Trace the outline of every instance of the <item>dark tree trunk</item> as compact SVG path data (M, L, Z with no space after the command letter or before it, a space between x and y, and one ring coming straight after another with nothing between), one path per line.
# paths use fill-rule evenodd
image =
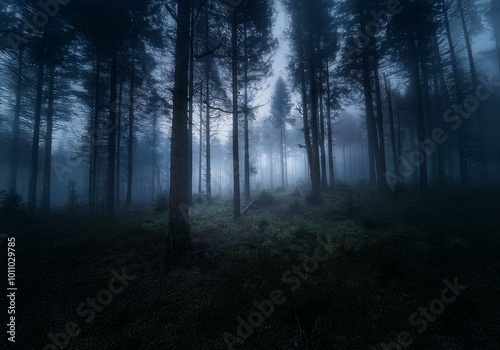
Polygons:
M210 62L208 57L205 61L206 85L206 97L207 102L205 120L205 132L206 172L206 195L208 200L211 200L211 195L212 191L211 184L211 146L210 141L211 137L210 126ZM205 50L209 51L208 50L209 46L209 15L207 11L206 23L205 44Z
M96 65L95 81L94 102L94 112L91 119L90 135L91 149L89 172L89 209L93 210L95 207L96 198L97 170L98 148L98 144L99 140L98 133L99 116L100 108L99 102L100 84L100 72L99 61L96 54L95 66Z
M245 59L244 64L244 126L244 193L245 203L249 203L251 201L250 190L250 161L249 138L249 126L248 85L248 61L247 54L248 56L247 47L247 26L245 21L244 36L245 34L244 47L244 55Z
M311 41L310 43L310 52L309 73L311 96L311 128L312 146L311 155L312 159L311 164L312 193L313 201L317 203L321 202L321 180L320 176L319 145L319 136L318 113L318 100L316 74L316 64L314 61L314 54Z
M39 58L38 67L37 79L36 96L34 122L33 135L32 142L30 175L28 205L28 211L30 214L34 214L36 206L37 192L38 164L39 141L42 103L43 85L44 79L45 57Z
M376 175L376 161L379 159L378 154L378 145L376 128L374 118L372 88L370 71L369 54L365 49L362 54L363 78L363 84L365 100L365 105L367 125L369 170L370 178L369 180L370 186L375 187L377 182Z
M324 119L323 96L323 79L321 73L319 85L320 89L319 93L320 115L320 138L319 145L321 153L320 164L321 162L321 185L323 190L327 190L328 188L327 176L326 161L325 137L325 124Z
M191 22L190 26L189 51L189 93L188 121L189 125L188 138L188 151L187 155L188 161L188 205L191 206L193 205L193 196L192 192L193 182L193 117L194 113L193 109L194 99L194 48L195 26L195 20L194 22L195 12L193 8L191 10Z
M16 99L13 123L13 134L11 155L10 164L10 182L9 184L10 194L13 195L17 193L17 181L18 159L18 148L19 140L20 120L21 104L22 88L22 82L24 50L25 49L21 48L18 53L18 63L16 81Z
M327 96L327 126L328 148L328 163L330 183L330 189L334 191L335 185L334 167L333 146L333 132L332 127L331 108L332 110L331 102L330 81L329 64L327 61L326 70Z
M424 99L422 90L423 88L420 73L420 64L423 64L422 58L419 52L419 44L416 39L416 35L414 35L410 43L413 60L411 70L412 68L412 77L415 83L416 95L417 119L417 137L420 144L425 138L425 128L424 105ZM419 152L421 159L420 158L419 170L420 188L423 192L427 187L428 183L427 170L427 156L425 152Z
M389 117L390 128L391 146L392 151L393 159L394 172L397 173L398 165L398 158L396 146L395 126L394 123L394 116L392 100L392 95L390 81L384 73L384 79L387 98Z
M460 78L454 43L452 37L447 9L445 1L442 0L443 15L447 38L451 60L455 90L456 88L455 98L458 103L461 99ZM459 157L460 179L461 185L467 187L470 185L470 180L467 161L467 134L464 126L462 126L459 131Z
M486 147L486 138L483 123L482 112L480 107L475 118L471 117L475 122L477 126L479 133L479 149L481 165L481 180L483 186L487 186L489 182L488 175L488 171L486 155L487 152ZM459 7L462 25L468 57L469 63L472 85L473 89L478 83L474 57L472 47L469 31L465 16L463 4L463 0L458 0L458 5Z
M198 176L198 194L202 194L202 180L203 182L202 175L202 148L204 140L203 139L203 86L204 85L200 84L200 88L199 119L199 149Z
M382 99L379 69L378 53L375 50L374 67L375 91L377 110L378 135L379 139L379 160L377 164L377 178L378 188L379 192L383 193L387 191L388 189L386 177L386 165L385 142L384 123L383 116Z
M129 104L129 111L127 149L127 183L126 202L126 206L130 206L132 202L132 193L133 171L133 148L134 126L135 119L134 108L135 101L134 100L135 78L135 63L132 58L131 71L130 83Z
M106 209L108 213L114 213L114 188L115 172L116 150L116 117L117 111L116 107L117 87L117 75L118 55L116 49L112 55L111 61L110 84L110 106L109 123L108 146L107 192L107 198Z
M500 21L498 21L498 19L500 15L500 2L497 0L491 0L491 4L492 22L494 33L496 43L496 47L498 60L499 70L499 75L500 73Z
M232 109L233 107L232 116L233 121L232 134L233 170L233 215L234 219L240 218L240 195L239 154L239 146L238 139L239 135L238 120L239 115L238 112L238 76L237 78L238 70L238 46L237 15L235 9L232 14L231 33L231 42L232 80Z
M46 123L45 149L44 170L43 184L42 205L42 209L44 213L49 213L50 209L51 174L52 143L53 125L54 99L54 94L55 66L54 62L50 62L49 71L49 80L48 101L48 105Z
M118 100L117 125L117 140L116 163L116 204L118 205L120 201L120 186L121 178L120 180L121 160L121 148L122 126L122 103L123 81L120 77Z
M177 31L175 57L175 68L174 81L171 147L169 215L167 243L166 250L166 262L171 263L179 260L187 253L190 243L190 233L188 195L188 164L186 156L189 144L188 135L188 86L189 54L190 14L191 0L178 0Z

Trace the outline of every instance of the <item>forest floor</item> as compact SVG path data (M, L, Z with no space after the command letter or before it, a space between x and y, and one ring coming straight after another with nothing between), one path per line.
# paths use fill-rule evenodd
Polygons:
M166 214L143 208L120 212L112 218L75 212L53 213L49 218L2 229L15 236L18 291L16 349L227 349L224 333L228 341L238 341L233 349L468 349L500 349L500 212L498 192L450 194L406 195L390 199L366 192L345 188L325 196L322 206L306 206L301 190L255 194L258 199L239 221L233 222L230 198L215 198L212 203L197 203L191 211L193 254L182 266L165 269L163 257L166 239ZM254 304L264 305L260 312Z

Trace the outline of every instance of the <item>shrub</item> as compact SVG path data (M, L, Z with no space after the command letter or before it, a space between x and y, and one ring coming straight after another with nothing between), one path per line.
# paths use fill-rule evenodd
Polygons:
M269 206L274 204L276 200L275 196L270 192L266 190L262 190L264 191L261 191L255 201L255 204L262 206Z
M303 206L301 202L296 198L289 203L287 207L287 211L293 214L296 214L301 213Z
M294 191L291 194L292 197L294 198L298 198L302 197L302 194L298 187L296 187Z
M72 180L69 180L68 185L68 198L66 206L69 209L75 209L77 206L77 201L78 197L76 189L76 181Z
M14 220L24 216L25 212L25 206L21 195L17 193L12 194L2 191L0 194L0 211L1 215L5 217L5 219Z

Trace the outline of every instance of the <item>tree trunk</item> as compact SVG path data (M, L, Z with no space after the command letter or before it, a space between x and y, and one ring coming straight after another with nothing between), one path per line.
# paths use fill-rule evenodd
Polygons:
M205 120L205 135L206 169L206 195L208 200L210 201L212 192L211 183L211 149L210 114L210 61L208 57L205 60L206 86L206 98L207 102ZM209 46L209 15L207 11L206 23L205 44L205 50L209 51L208 50Z
M461 94L459 82L460 78L457 60L449 22L448 12L446 6L445 0L442 0L443 15L449 49L450 54L455 88L456 90L456 94L455 98L458 103L461 99ZM459 131L459 156L460 178L461 185L467 187L470 185L470 180L467 161L467 135L464 127L462 126Z
M335 189L334 163L333 150L333 132L332 128L331 107L332 109L331 103L330 80L329 65L328 61L326 66L327 98L327 127L328 149L328 162L330 185L330 189L333 190Z
M132 57L131 72L130 82L129 105L128 135L127 144L127 185L126 202L126 206L130 206L132 202L132 193L133 171L133 145L134 123L135 119L134 110L134 106L135 72L135 62Z
M370 72L369 55L365 50L362 54L363 78L363 84L365 100L365 105L367 125L368 153L370 177L369 181L371 187L375 187L377 182L376 177L376 166L375 162L379 159L378 154L378 144L375 123L374 119L373 102L371 78Z
M43 83L44 79L45 57L39 58L37 78L36 97L34 120L33 136L32 141L31 160L28 203L28 211L30 214L34 214L36 206L37 188L38 166L39 139L40 133L41 112L42 106Z
M110 78L110 104L109 123L108 146L108 163L107 186L107 201L106 208L109 214L114 212L114 188L115 172L116 150L116 117L117 111L116 107L117 87L117 74L118 56L116 48L112 54Z
M325 137L324 109L323 106L323 79L321 73L319 85L320 89L319 93L320 113L320 139L319 143L321 154L320 163L321 161L321 185L323 190L327 190L328 188L327 176L326 161Z
M166 253L166 262L171 263L177 261L183 257L189 249L190 241L190 233L188 195L188 164L186 156L189 144L188 135L188 84L190 17L191 0L178 0L177 31L175 55L175 64L173 99L173 110L171 144L171 156L169 214L168 231Z
M122 128L122 100L123 84L123 80L124 79L120 78L119 88L118 101L117 124L117 140L116 163L116 204L118 205L120 201L120 184L121 152L121 140L122 134L121 136Z
M10 182L9 184L10 194L13 195L17 193L17 182L18 160L18 149L19 139L20 119L21 106L22 86L22 82L24 50L22 47L18 52L18 67L16 81L16 101L14 115L13 125L12 127L13 131L12 146L10 164Z
M204 85L200 84L200 88L199 119L199 154L198 175L198 194L200 194L201 196L202 190L202 156L203 134L203 86Z
M491 0L491 4L492 22L494 33L496 44L497 54L498 58L499 72L500 75L500 23L498 19L500 15L500 2L497 0Z
M100 109L99 101L100 83L100 72L99 61L96 53L96 58L95 62L96 68L95 78L94 105L94 112L91 121L90 133L91 143L91 150L89 172L89 209L93 210L95 208L96 196L97 170L98 148L98 144L99 140L98 133L99 113Z
M244 193L245 203L249 204L251 200L250 191L250 162L249 139L249 122L248 89L248 72L247 31L247 25L245 21L244 32L245 39L244 42L244 55L245 59L244 64Z
M486 144L486 138L483 123L482 112L480 107L477 113L477 117L472 119L476 123L479 134L479 148L481 164L481 178L482 184L485 188L489 183L487 162L486 153L487 152L485 142ZM468 57L469 62L470 72L472 83L472 87L475 87L478 83L476 70L471 41L465 16L463 4L463 0L458 0L458 5L459 7L462 25Z
M386 166L385 143L384 123L383 116L382 99L380 79L379 70L379 65L378 54L375 48L374 68L375 88L377 111L378 132L379 142L379 160L377 164L377 178L378 188L379 192L383 193L387 191L388 189L386 177Z
M189 98L188 117L189 121L188 142L188 151L187 155L188 163L188 205L191 206L193 205L193 197L192 193L193 181L193 117L194 113L193 109L194 99L194 47L195 27L195 23L194 19L195 13L194 9L192 7L190 16L191 16L190 30L189 47Z
M53 123L54 99L54 94L55 66L54 62L50 62L49 73L49 80L48 103L46 126L45 149L43 188L42 201L42 209L44 213L48 214L50 210L51 172L52 145Z
M316 64L313 57L314 53L310 39L310 51L309 74L311 94L311 122L312 150L311 154L312 160L311 164L312 166L311 170L312 188L312 198L315 203L321 202L321 180L320 176L319 145L318 110L317 82L316 80Z
M394 172L397 173L398 169L398 158L396 146L396 142L394 122L394 115L392 101L392 95L390 81L384 72L384 80L387 98L389 117L390 128L391 146L392 151L393 159Z
M423 101L422 84L420 73L420 64L423 64L418 45L415 34L410 44L413 60L412 67L412 75L415 85L417 97L416 96L417 118L417 136L420 144L425 138L424 100ZM423 191L427 188L428 183L427 172L427 156L425 152L420 151L419 153L421 158L419 168L420 189Z
M239 148L238 139L239 135L238 120L238 76L237 78L238 70L238 47L237 14L235 9L232 14L231 33L231 38L232 50L231 54L232 66L232 106L233 110L232 113L233 119L232 134L233 170L233 218L236 219L240 217L240 191L239 160Z

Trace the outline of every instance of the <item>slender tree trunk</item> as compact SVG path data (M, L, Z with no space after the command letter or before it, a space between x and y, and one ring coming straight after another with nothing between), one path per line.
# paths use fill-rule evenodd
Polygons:
M18 52L18 63L16 81L16 99L13 123L12 129L13 129L12 147L11 151L10 168L10 182L9 184L10 194L13 195L17 193L17 182L18 160L18 146L19 142L20 122L21 103L22 91L22 77L24 64L23 62L24 54L24 50L22 47Z
M204 85L200 84L200 93L199 114L199 154L198 175L198 194L200 194L201 196L202 190L202 146L204 141L203 138L203 86Z
M500 15L500 2L497 0L491 0L491 6L492 22L496 44L496 48L497 52L499 69L499 75L500 73L500 23L498 19Z
M114 191L115 170L116 152L116 117L117 111L116 107L117 87L117 74L118 56L116 48L112 55L111 63L110 82L110 108L109 121L108 148L108 163L107 186L107 199L106 208L109 214L114 212L114 198L115 200Z
M119 89L118 105L117 120L117 139L116 162L116 204L118 205L120 201L120 182L121 155L122 119L122 100L123 84L123 80L124 79L120 78Z
M153 114L152 127L152 164L153 162L152 171L152 201L154 201L156 197L157 190L157 186L159 182L159 175L157 169L158 169L157 156L156 150L157 148L157 114L155 113ZM161 187L160 190L161 192Z
M417 109L417 133L419 144L425 139L425 130L424 107L424 100L422 90L422 82L420 74L420 64L423 64L422 59L419 54L419 48L416 42L416 37L414 36L410 44L414 61L412 64L412 76L414 80L417 95L416 99ZM422 157L420 161L419 170L420 188L423 192L427 187L428 183L427 172L427 156L425 152L420 152L420 157Z
M435 80L439 87L435 87L436 93L438 93L438 88L440 97L438 103L440 106L440 112L444 112L450 104L450 98L447 87L446 80L444 74L443 65L437 35L435 32L433 35L433 47L435 59L435 65L434 74L438 76ZM443 189L446 185L445 156L445 144L437 144L438 171L438 186ZM440 127L442 124L442 120L441 118L436 121Z
M310 51L309 74L311 94L311 108L312 150L311 154L312 158L312 167L311 171L312 185L312 195L313 201L317 203L321 202L321 180L320 176L319 145L319 137L318 114L318 100L316 74L316 64L314 61L314 52L311 41L310 39Z
M375 48L374 70L375 86L375 91L377 110L378 135L379 139L379 160L377 164L378 189L382 193L386 192L388 189L386 177L386 165L385 142L385 138L383 114L382 101L381 84L380 82L378 54Z
M49 79L48 102L46 125L45 147L43 188L42 201L42 209L45 214L49 213L50 209L51 174L52 143L53 125L54 99L54 90L55 70L55 66L54 62L50 62L49 71Z
M449 20L448 13L446 6L445 0L442 0L443 15L449 49L450 54L455 88L456 90L456 94L455 98L458 103L461 99L460 83L459 85L460 78L454 43L452 37ZM461 185L467 187L470 185L470 180L467 161L467 134L464 126L462 126L459 131L459 157L460 179Z
M193 109L194 99L194 48L195 26L195 22L194 20L195 12L193 7L191 10L191 17L189 45L190 45L189 50L189 95L188 120L189 118L188 145L189 143L187 156L188 160L188 205L191 206L193 205L193 197L192 193L193 181L193 117L194 113Z
M387 98L389 117L390 128L391 146L393 158L393 164L395 173L397 173L398 165L398 159L396 145L395 129L394 120L394 115L392 101L392 95L390 81L384 72L384 79Z
M32 142L30 175L28 205L28 211L30 214L34 214L36 206L37 189L38 167L38 160L39 144L42 100L45 62L45 57L39 58L38 66L37 81L36 96L34 120L33 137Z
M175 56L175 64L173 99L173 115L172 119L170 187L168 231L166 253L166 263L177 261L183 257L189 249L190 241L190 233L188 195L188 164L186 156L189 147L188 126L189 121L188 110L188 86L189 52L190 16L191 0L178 0L177 29Z
M95 78L94 105L94 111L91 122L91 130L90 134L91 140L91 151L89 171L89 207L92 211L95 207L96 198L97 172L98 148L99 139L98 134L100 105L99 104L100 82L100 72L99 61L96 53L96 58L95 62L96 68Z
M127 185L126 202L126 206L130 206L132 202L132 193L133 171L133 146L134 124L135 120L134 109L135 100L134 102L135 84L135 62L132 58L131 71L130 83L129 104L129 112L128 129L127 152Z
M489 183L488 174L487 160L486 155L487 152L485 143L486 141L486 137L484 128L481 108L479 108L476 118L473 118L477 126L479 133L479 149L481 164L481 178L482 184L485 188ZM478 82L474 58L470 36L465 16L463 4L463 0L458 0L458 3L464 35L467 52L468 56L472 86L475 87Z
M306 150L307 162L309 165L309 179L313 180L311 174L312 164L312 151L310 135L310 131L308 117L308 100L306 82L304 58L304 51L302 43L299 49L299 66L300 78L301 90L302 108L303 126L303 130Z
M323 190L327 190L328 188L327 176L326 161L325 137L325 129L323 101L323 78L320 74L320 80L319 85L320 89L319 93L320 115L320 143L319 143L321 154L320 162L321 164L321 185Z
M239 115L238 110L238 47L237 14L235 8L232 14L231 35L232 53L231 51L232 69L232 107L233 121L232 134L233 170L233 215L234 219L240 218L240 182L239 167L240 169L239 160L239 148L238 139L239 135L238 120Z
M326 67L326 72L327 94L327 126L328 148L328 162L330 185L330 189L333 190L335 189L334 162L333 149L333 132L332 127L331 108L332 110L331 102L330 79L329 66L329 62L327 62Z
M244 28L244 60L245 58L244 65L244 193L245 203L249 203L251 199L250 192L250 161L249 138L249 126L248 85L248 69L247 28L247 24L245 21Z
M206 98L207 102L205 120L205 135L206 169L206 192L207 198L210 202L212 193L211 180L211 146L210 117L210 72L211 62L208 56L205 60L206 89ZM209 13L207 12L206 20L205 41L205 50L209 50Z
M378 144L374 116L373 105L372 88L370 71L369 56L365 49L362 54L363 76L363 82L365 101L366 118L367 122L368 153L370 177L369 181L371 187L375 187L377 182L376 177L376 160L379 159L378 154Z

